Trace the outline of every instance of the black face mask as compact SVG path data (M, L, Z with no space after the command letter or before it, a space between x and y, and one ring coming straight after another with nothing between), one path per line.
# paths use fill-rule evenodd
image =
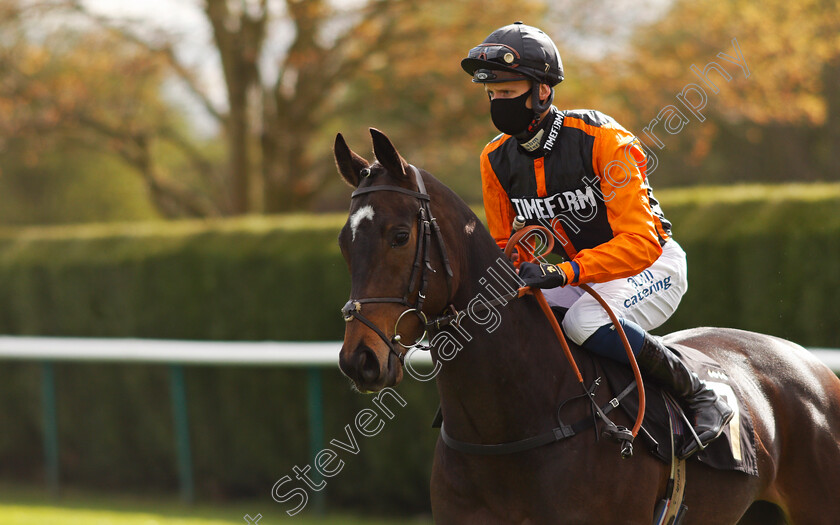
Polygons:
M531 94L531 89L519 96L513 98L491 100L491 117L494 124L497 129L502 132L511 135L517 135L525 131L534 118L534 114L533 110L526 107L526 103Z

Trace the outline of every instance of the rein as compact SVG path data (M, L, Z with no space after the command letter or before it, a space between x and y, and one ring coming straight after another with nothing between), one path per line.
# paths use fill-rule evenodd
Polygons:
M621 458L631 457L633 450L632 442L641 427L645 409L645 396L644 387L635 357L621 325L610 307L596 291L586 284L580 284L581 288L594 297L607 312L620 336L628 356L636 381L602 407L598 406L594 399L594 391L600 383L600 378L596 378L592 385L587 388L560 326L550 308L540 289L523 287L514 293L520 297L528 293L534 296L551 325L561 344L565 355L583 390L583 394L568 399L562 403L558 409L557 416L559 426L539 435L512 442L493 444L482 444L465 442L453 438L446 433L440 413L436 418L433 426L439 426L441 438L448 447L461 452L479 455L500 455L516 453L539 447L571 437L588 427L594 425L596 417L604 423L603 435L621 445ZM632 430L616 425L605 415L618 406L623 398L636 388L638 389L639 406L635 423ZM564 424L559 416L560 410L566 402L584 397L591 402L592 418L585 418L572 425ZM505 249L505 255L509 258L522 239L536 231L545 236L546 245L544 249L547 254L553 247L553 237L544 226L532 226L522 229L523 224L514 221L514 232ZM525 255L522 260L534 257Z
M441 232L430 208L430 198L419 170L414 165L408 165L414 174L418 191L391 185L379 185L356 189L351 195L351 199L365 194L382 191L396 192L412 196L421 202L418 211L417 246L407 289L403 297L378 297L353 299L351 297L341 310L344 320L348 323L357 319L373 331L385 342L391 353L395 354L398 360L403 363L405 354L398 352L394 345L398 344L404 348L409 348L417 344L425 337L429 326L439 326L441 317L437 318L430 323L422 309L425 300L428 281L428 272L437 273L431 266L429 249L433 235L440 251L445 273L447 288L447 298L451 297L453 274ZM397 303L408 307L399 315L394 328L394 336L389 339L384 332L362 313L362 304ZM402 343L398 330L400 322L407 314L415 314L424 326L424 333L411 344ZM409 303L419 276L419 286L415 303ZM453 312L456 310L450 306Z

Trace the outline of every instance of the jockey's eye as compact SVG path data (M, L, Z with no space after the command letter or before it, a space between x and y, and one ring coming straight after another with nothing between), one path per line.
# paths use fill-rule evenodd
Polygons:
M409 232L405 231L398 231L394 236L391 246L395 248L403 246L407 243L410 237Z

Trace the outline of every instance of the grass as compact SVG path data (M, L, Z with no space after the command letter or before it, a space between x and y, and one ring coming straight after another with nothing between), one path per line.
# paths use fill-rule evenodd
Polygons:
M0 525L217 525L246 524L245 515L256 517L257 513L262 515L258 525L288 524L293 525L393 525L401 524L431 525L430 518L372 518L331 514L321 517L305 511L293 517L285 515L286 508L269 499L248 502L184 505L176 499L163 497L114 495L68 492L56 501L52 501L41 492L9 487L0 487Z

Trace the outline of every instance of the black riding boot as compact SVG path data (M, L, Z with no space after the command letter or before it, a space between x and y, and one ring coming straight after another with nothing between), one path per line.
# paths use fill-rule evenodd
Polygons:
M694 372L690 371L675 353L662 344L660 340L646 333L642 347L637 356L637 362L642 373L684 401L694 416L694 427L703 448L720 436L725 426L731 419L734 413L731 407L700 379ZM701 448L694 439L690 439L676 455L681 459L687 458Z

